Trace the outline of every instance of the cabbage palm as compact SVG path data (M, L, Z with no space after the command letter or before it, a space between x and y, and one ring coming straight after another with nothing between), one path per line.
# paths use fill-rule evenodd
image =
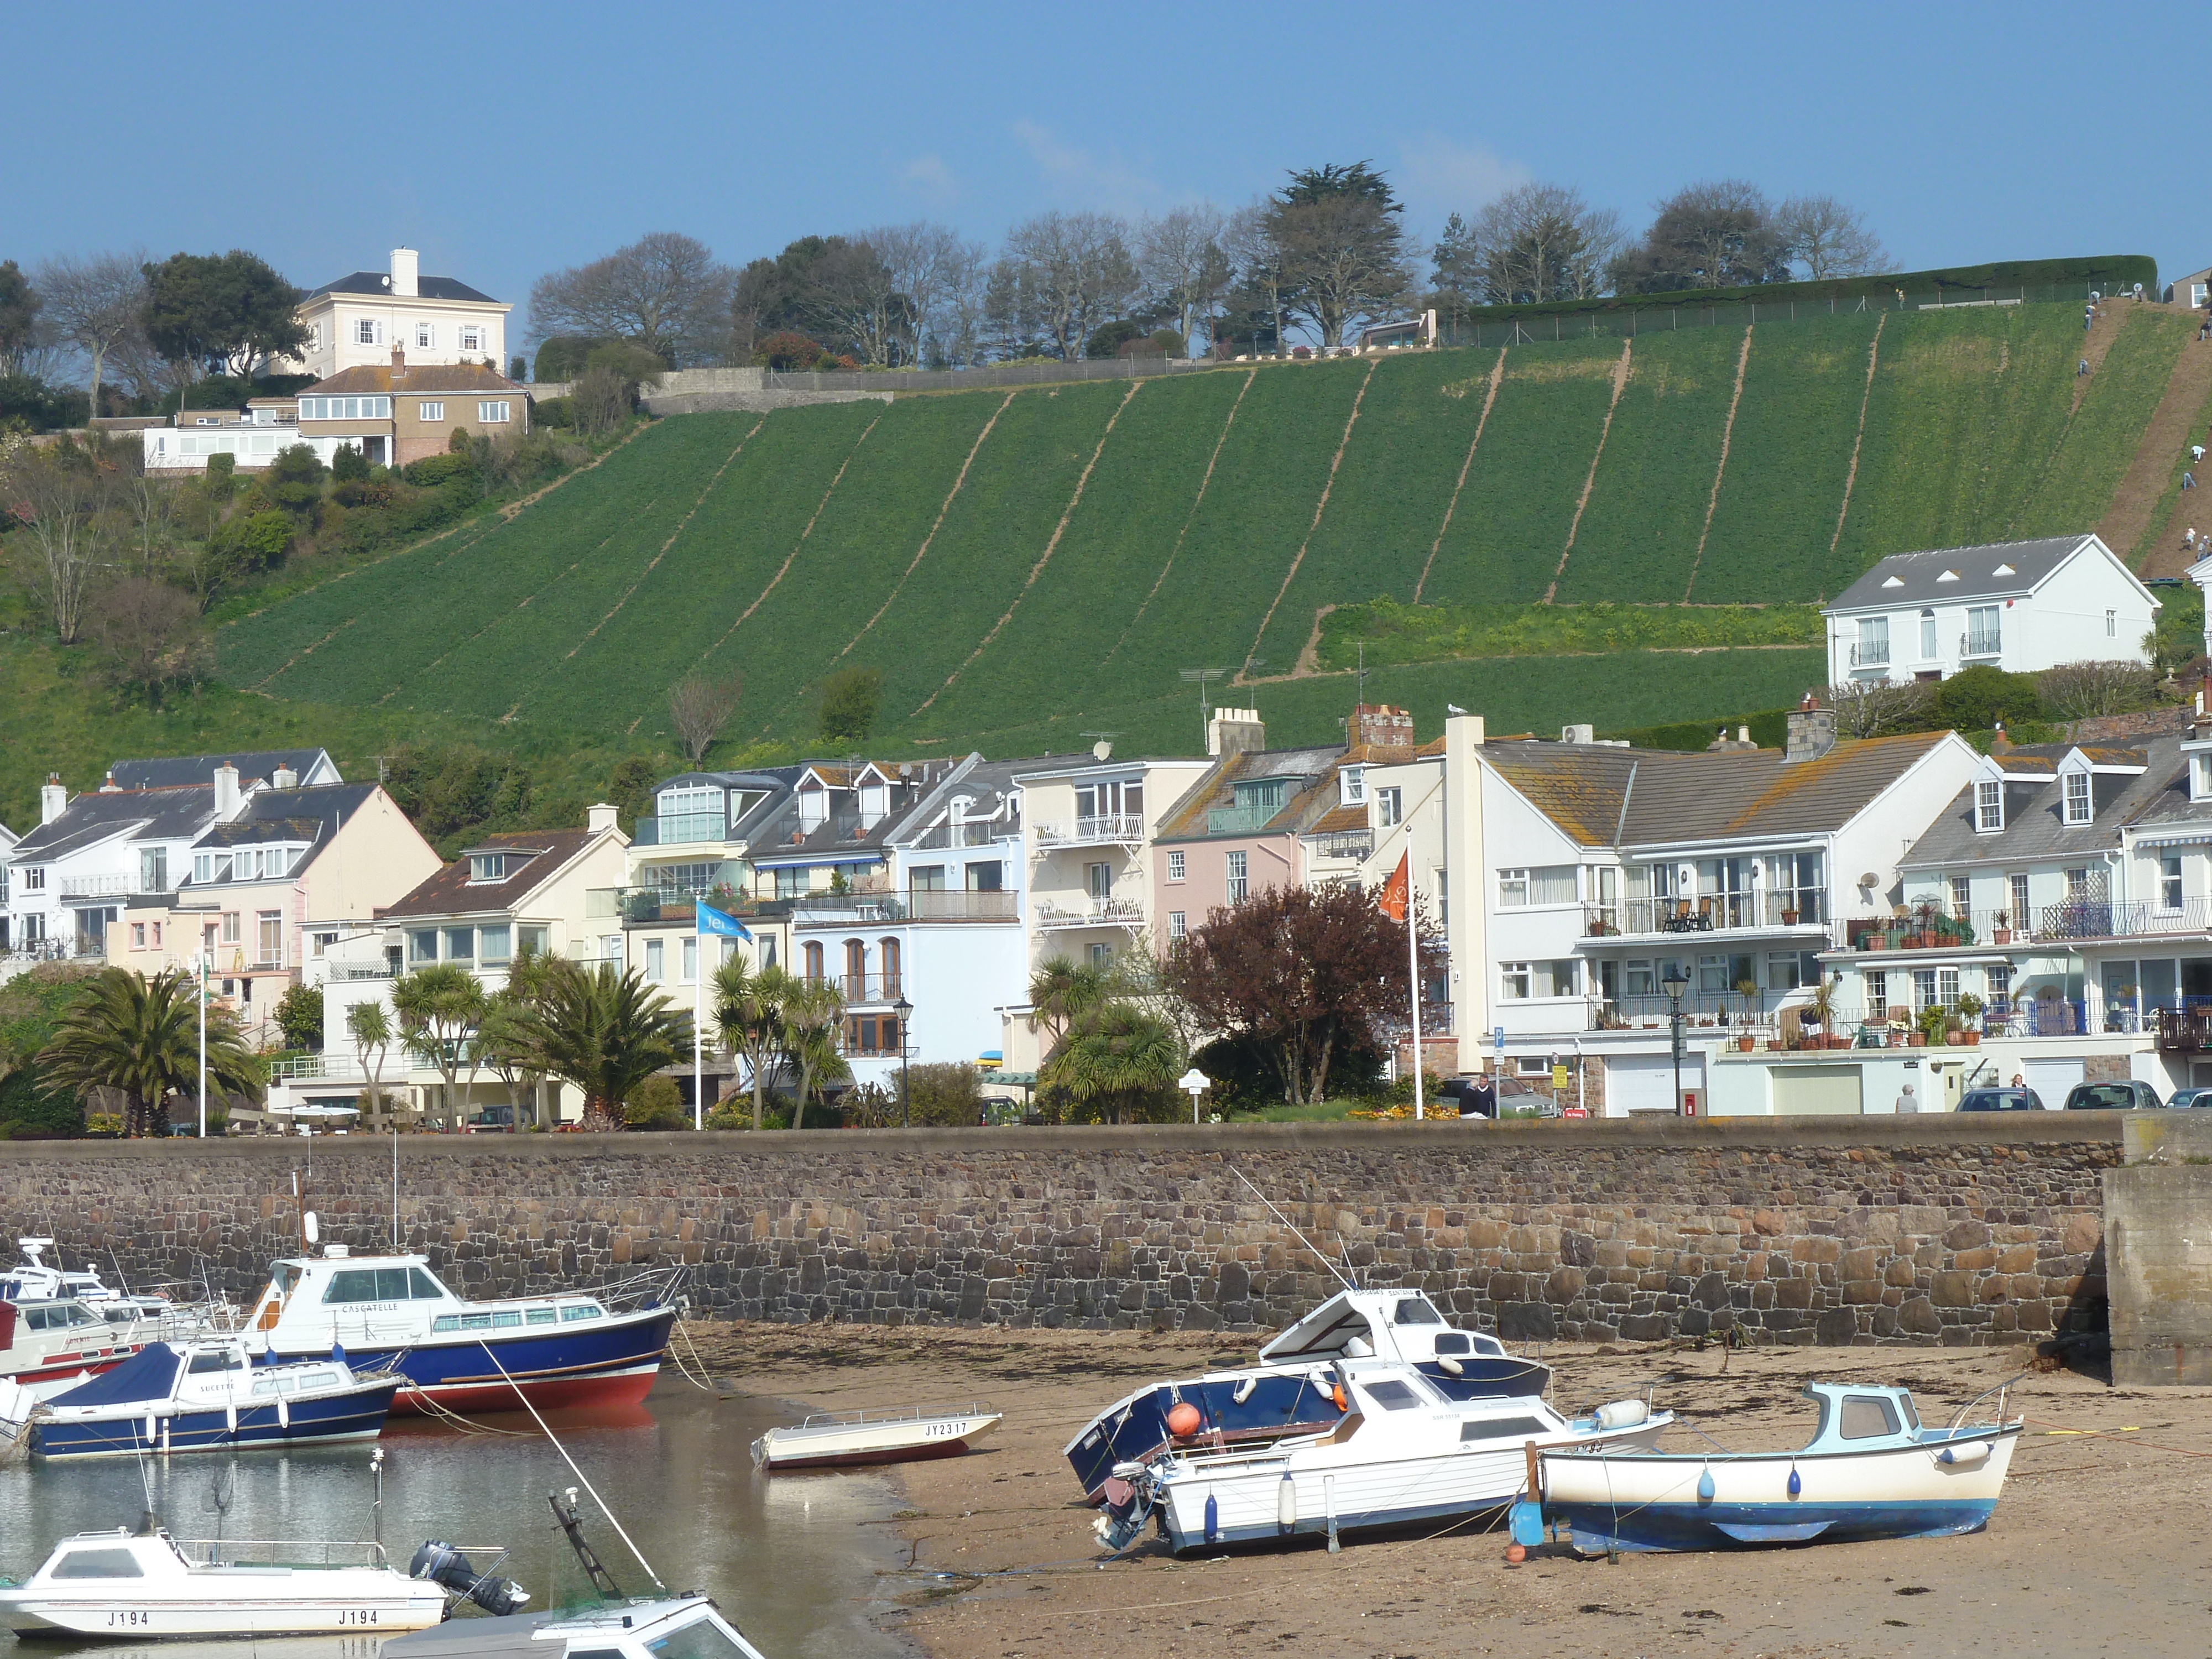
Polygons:
M371 1110L380 1109L385 1103L381 1085L381 1071L393 1036L389 1018L380 1002L365 1001L353 1005L346 1013L346 1027L364 1067L369 1075Z
M722 1042L734 1053L744 1055L750 1073L754 1130L762 1127L763 1089L769 1062L784 1048L784 1007L791 996L803 983L776 965L754 969L740 956L733 955L714 971L713 985L713 1012Z
M1078 1020L1040 1072L1040 1083L1064 1092L1076 1105L1095 1108L1108 1122L1121 1123L1126 1112L1173 1086L1184 1056L1173 1025L1127 1001L1109 1001Z
M1052 1036L1047 1051L1056 1050L1074 1023L1103 1005L1115 988L1114 970L1087 961L1081 963L1064 956L1046 959L1032 973L1028 993L1034 1016L1047 1025Z
M838 1044L846 1002L836 983L824 979L794 982L782 1001L785 1052L799 1077L792 1122L793 1129L802 1127L803 1112L816 1082L848 1079L852 1073Z
M466 1090L471 1090L483 1057L476 1034L488 1006L485 993L472 971L452 963L431 963L395 980L390 997L400 1024L401 1042L410 1054L436 1069L444 1079L446 1110L449 1118L464 1107ZM467 1062L467 1085L459 1084L463 1060Z
M535 1005L522 1007L514 1014L533 1069L574 1085L585 1097L584 1121L586 1128L611 1129L619 1124L623 1103L638 1082L676 1061L690 1040L690 1018L647 986L637 969L618 974L611 963L602 963L589 973L564 961L550 971Z
M112 1089L125 1097L125 1133L134 1136L166 1131L165 1103L170 1096L196 1090L199 1071L196 984L184 970L173 968L149 978L128 969L112 967L102 970L64 1010L38 1061L56 1081L75 1085L81 1093L97 1088ZM210 1009L207 1019L207 1073L210 1083L227 1091L244 1091L261 1083L260 1069L228 1012Z

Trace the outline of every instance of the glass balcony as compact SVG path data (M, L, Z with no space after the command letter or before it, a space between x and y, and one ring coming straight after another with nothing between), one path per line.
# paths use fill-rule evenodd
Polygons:
M1633 897L1585 908L1584 937L1646 937L1686 934L1786 932L1796 929L1824 930L1827 921L1825 890L1817 888L1705 895L1695 897L1667 896Z

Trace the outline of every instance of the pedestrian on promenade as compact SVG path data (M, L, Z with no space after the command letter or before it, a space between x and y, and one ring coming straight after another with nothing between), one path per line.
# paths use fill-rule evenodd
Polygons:
M1907 1083L1904 1085L1902 1091L1895 1103L1895 1112L1899 1115L1917 1115L1920 1109L1912 1084Z

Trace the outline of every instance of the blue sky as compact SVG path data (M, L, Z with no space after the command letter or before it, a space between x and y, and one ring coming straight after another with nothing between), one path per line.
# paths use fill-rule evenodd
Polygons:
M8 3L12 162L0 170L0 259L142 246L154 254L249 246L303 286L382 264L396 242L420 248L424 271L454 276L520 306L532 278L659 228L689 232L736 264L805 234L933 216L990 243L1018 217L1050 207L1152 210L1202 196L1231 206L1275 186L1286 167L1370 157L1393 176L1419 236L1521 179L1568 181L1639 229L1655 198L1697 177L1743 174L1777 195L1824 191L1860 205L1905 269L2023 257L2150 252L2166 275L2212 262L2197 126L2211 106L2199 28L2182 11L2079 7L1626 7L1059 5L760 7L662 3L305 7L233 27L198 8ZM1346 20L1379 19L1376 33L1347 34Z

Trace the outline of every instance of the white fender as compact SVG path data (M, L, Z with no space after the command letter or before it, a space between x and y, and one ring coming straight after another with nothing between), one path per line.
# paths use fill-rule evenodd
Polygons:
M1985 1439L1967 1443L1947 1445L1936 1457L1937 1465L1946 1467L1971 1468L1986 1462L1990 1453L1990 1443Z
M1436 1362L1439 1369L1450 1376L1458 1377L1463 1374L1464 1367L1460 1360L1453 1357L1440 1355L1436 1357Z
M289 1398L281 1395L277 1398L277 1419L280 1428L289 1429Z

